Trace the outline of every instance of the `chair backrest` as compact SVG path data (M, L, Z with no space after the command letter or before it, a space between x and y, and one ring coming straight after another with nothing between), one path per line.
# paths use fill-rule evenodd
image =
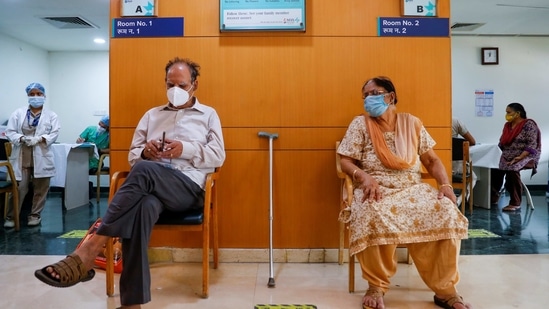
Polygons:
M98 164L97 174L102 175L100 174L107 175L109 174L109 166L105 164L105 162L109 157L109 153L103 153L105 154L101 154Z
M466 167L469 169L472 169L472 160L470 156L470 145L468 141L464 142L463 143L462 151L463 153L463 157L462 155L463 161L468 162L470 166Z
M461 161L459 170L453 171L457 173L452 174L452 184L454 187L454 192L458 198L458 203L461 204L461 209L462 213L465 213L465 204L469 203L470 212L472 213L473 203L473 170L472 161L470 156L469 143L467 140L459 138L452 138L452 161Z
M8 160L9 156L7 153L8 149L7 143L11 145L8 139L0 139L0 143L3 144L0 148L0 160Z
M452 138L452 159L453 161L462 160L464 155L463 146L464 142L468 142L464 139L460 138Z
M4 148L6 156L7 157L6 160L8 160L11 155L12 151L12 146L11 142L6 140L6 142L4 144Z
M459 138L452 138L452 161L463 161L463 167L464 171L459 172L465 172L469 173L472 166L469 166L472 164L470 156L469 146L469 142L467 140Z
M13 201L13 205L19 205L19 199L18 186L13 168L11 164L8 160L2 160L0 163L0 167L6 167L7 171L6 180L0 180L0 193L5 193L4 218L6 217L9 199L7 193L10 192L12 193ZM13 207L15 223L15 230L19 231L20 226L19 221L19 212L20 212L18 207ZM4 145L10 144L9 142Z

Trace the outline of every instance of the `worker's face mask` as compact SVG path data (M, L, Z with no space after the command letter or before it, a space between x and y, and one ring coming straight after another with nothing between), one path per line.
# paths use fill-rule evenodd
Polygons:
M45 101L45 97L41 96L28 96L28 102L31 107L36 108L42 107Z
M185 91L179 87L175 86L170 88L167 91L167 96L169 101L176 107L182 106L183 105L189 101L190 97L189 92ZM194 87L192 85L189 91Z
M106 130L104 127L103 127L99 125L97 127L97 134L102 134L107 131Z
M384 99L386 94L381 94L379 95L369 95L365 98L364 103L364 107L366 111L370 116L374 117L378 117L382 115L388 108L389 106L385 101Z

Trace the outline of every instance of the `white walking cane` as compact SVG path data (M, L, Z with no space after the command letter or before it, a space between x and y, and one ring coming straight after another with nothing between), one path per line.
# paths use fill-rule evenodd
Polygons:
M275 287L274 273L273 258L273 239L272 241L273 227L272 223L273 221L273 171L272 167L273 163L273 140L278 138L278 133L261 132L257 133L259 137L264 137L269 138L269 184L270 188L269 193L269 263L270 263L268 287Z

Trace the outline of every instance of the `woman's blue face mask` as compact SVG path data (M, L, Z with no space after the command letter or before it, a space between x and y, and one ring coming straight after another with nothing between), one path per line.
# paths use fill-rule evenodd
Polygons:
M364 108L369 115L373 117L378 117L380 116L388 109L389 105L385 103L384 99L387 94L388 93L384 94L374 95L369 95L365 98L364 103Z

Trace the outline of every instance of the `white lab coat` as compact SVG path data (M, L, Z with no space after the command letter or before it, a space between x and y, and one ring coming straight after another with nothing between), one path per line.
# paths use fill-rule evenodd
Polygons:
M46 143L41 142L34 146L33 152L34 172L34 177L39 178L52 177L55 175L54 154L50 146L57 140L60 128L58 117L56 113L45 108L43 108L34 136L42 136L46 141ZM22 168L21 164L22 160L21 156L22 154L21 150L22 144L20 140L23 135L22 130L22 126L26 118L28 107L22 107L13 112L8 121L6 132L6 136L13 145L12 152L9 160L13 167L17 182L22 180Z

